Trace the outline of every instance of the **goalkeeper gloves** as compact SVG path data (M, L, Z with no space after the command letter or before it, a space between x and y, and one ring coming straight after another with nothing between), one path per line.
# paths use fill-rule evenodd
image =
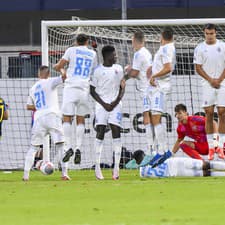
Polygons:
M172 156L172 152L169 150L166 152L157 160L155 162L152 166L152 168L153 168L161 164L165 161Z

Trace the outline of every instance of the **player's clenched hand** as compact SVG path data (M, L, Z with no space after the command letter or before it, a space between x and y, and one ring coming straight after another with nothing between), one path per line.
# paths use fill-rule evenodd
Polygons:
M109 112L113 110L113 108L114 108L112 104L104 103L101 105L103 106L105 110Z
M217 89L221 87L220 86L221 81L219 79L211 78L209 81L209 82L212 87Z
M153 75L150 79L150 83L152 86L156 86L155 79Z

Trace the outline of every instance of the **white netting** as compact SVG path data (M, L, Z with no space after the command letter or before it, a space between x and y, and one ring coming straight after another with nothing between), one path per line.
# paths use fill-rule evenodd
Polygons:
M159 43L160 31L166 24L172 26L175 34L175 42L177 54L177 65L172 77L172 82L173 86L171 99L168 105L168 110L163 118L163 122L167 127L167 136L169 147L171 149L176 137L176 127L177 123L173 111L174 106L178 103L183 103L187 105L190 114L202 111L201 106L201 99L200 80L199 76L195 75L193 61L193 51L196 45L204 39L203 34L203 24L210 22L218 23L217 35L218 39L224 39L225 23L224 19L218 20L209 19L207 20L193 20L193 25L189 20L185 21L175 20L171 24L163 20L160 26L160 22L150 21L137 22L143 25L136 25L136 21L128 26L121 26L127 22L120 21L120 26L118 26L118 20L115 26L113 25L114 21L106 21L106 26L102 25L97 21L90 21L91 26L84 26L83 21L73 21L68 22L63 25L61 21L56 21L45 24L47 30L43 29L42 46L44 64L48 61L53 76L58 75L52 69L52 65L57 62L68 47L73 45L77 33L85 33L89 36L91 41L96 43L99 62L101 62L101 50L104 45L109 44L114 45L116 49L118 57L118 63L124 66L132 63L133 51L131 44L131 39L134 32L140 30L144 32L146 37L146 46L151 52L153 56L159 47ZM30 113L25 111L26 100L29 88L35 80L25 79L14 80L12 79L0 80L0 86L1 94L11 105L11 119L3 124L3 137L0 144L1 149L0 154L1 159L0 164L0 168L22 168L24 156L29 146L30 128ZM124 147L128 150L132 152L138 149L145 150L147 146L142 119L142 101L136 88L135 80L132 79L127 82L126 92L123 101L123 110L124 116L123 120L122 141ZM86 131L82 148L82 160L81 164L74 168L80 168L91 167L94 163L94 149L95 131L93 128L94 107L93 100L90 98L92 106L92 110L86 119ZM105 138L104 149L102 156L102 162L111 165L112 161L111 136L111 132L108 132ZM52 146L51 159L55 162L56 154ZM58 95L62 95L61 88ZM75 129L73 133L75 141ZM70 164L73 169L74 165ZM19 101L16 105L13 104Z

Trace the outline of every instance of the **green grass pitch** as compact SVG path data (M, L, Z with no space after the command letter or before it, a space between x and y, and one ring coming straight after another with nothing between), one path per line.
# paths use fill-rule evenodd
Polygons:
M111 170L104 170L105 180L101 181L97 181L92 170L79 171L70 171L71 181L61 181L59 171L50 176L44 176L38 171L32 171L30 182L22 182L22 172L14 172L10 174L0 173L0 223L3 225L160 225L196 225L200 224L207 225L225 225L225 177L215 178L211 177L146 179L141 179L138 174L138 170L122 170L118 181L111 180Z

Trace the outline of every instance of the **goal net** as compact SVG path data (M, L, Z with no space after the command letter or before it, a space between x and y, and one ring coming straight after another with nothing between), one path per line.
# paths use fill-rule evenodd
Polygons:
M224 39L225 19L183 19L181 20L137 20L79 21L42 21L42 64L50 66L52 76L59 75L52 69L52 65L60 59L67 48L73 45L77 34L84 33L90 37L90 48L94 48L97 52L99 63L102 63L101 52L102 47L109 44L114 46L116 50L118 58L117 62L124 67L128 64L132 64L132 60L134 52L132 48L131 40L133 33L139 30L145 33L146 41L146 46L154 56L160 45L160 32L164 26L171 26L174 32L177 64L172 77L172 95L168 104L168 110L163 116L163 122L167 131L167 136L168 148L171 149L176 138L176 130L177 122L174 116L174 106L179 103L185 103L190 114L202 112L201 105L201 92L200 77L194 73L193 56L194 49L198 43L204 40L203 31L203 25L207 23L214 23L218 25L217 36L218 39ZM0 160L0 169L4 167L13 167L12 161L16 161L16 167L22 168L25 154L29 147L30 129L30 114L25 112L26 98L30 87L34 79L25 79L21 78L16 80L2 79L0 85L1 94L10 105L11 117L3 126L3 136L0 142L0 158L4 157L4 162ZM140 149L145 151L147 147L145 135L145 130L142 121L142 101L139 93L136 88L136 79L129 79L127 83L125 95L123 99L123 120L121 134L123 147L128 151L133 152ZM94 164L94 143L96 133L94 127L94 100L90 97L91 110L90 114L86 115L85 123L85 135L81 151L82 153L82 160L80 165L74 165L70 162L70 168L91 168ZM108 131L105 138L102 156L102 163L111 166L113 157L111 138L111 132ZM53 162L57 164L57 154L55 151L54 146L50 145L50 157ZM74 123L73 139L75 147L76 135L76 127ZM61 105L62 88L59 88L60 103ZM18 101L18 97L22 103L14 105L14 101Z

